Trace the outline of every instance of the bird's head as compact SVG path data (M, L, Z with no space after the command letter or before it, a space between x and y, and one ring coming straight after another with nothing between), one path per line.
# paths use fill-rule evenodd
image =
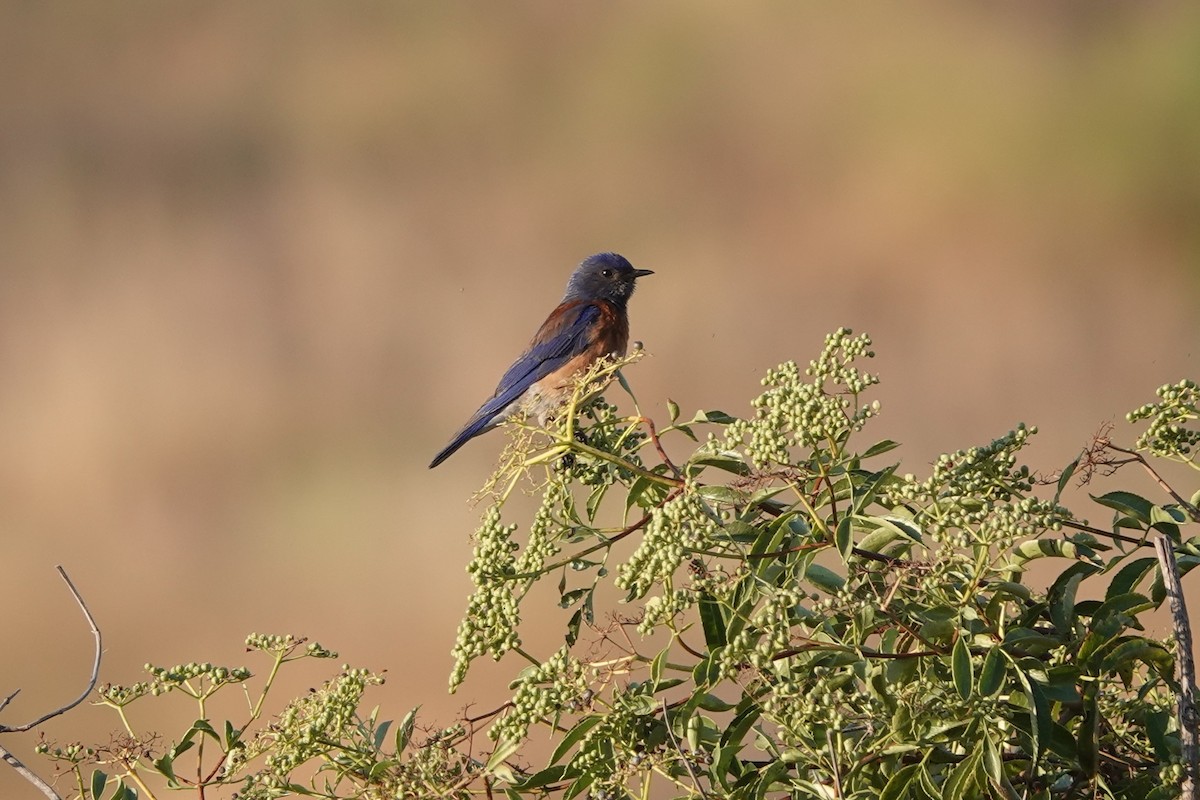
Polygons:
M653 274L651 270L635 269L627 259L615 253L602 253L591 256L583 261L576 269L569 280L565 300L607 300L623 305L632 296L637 278Z

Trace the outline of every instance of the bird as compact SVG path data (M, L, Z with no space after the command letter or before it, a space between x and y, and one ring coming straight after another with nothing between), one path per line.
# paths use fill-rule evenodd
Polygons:
M604 356L624 356L628 345L629 327L627 304L634 290L637 279L653 274L652 270L636 268L624 257L610 251L589 256L579 264L569 278L563 298L542 324L525 350L501 377L495 391L433 459L428 468L437 467L471 439L495 427L512 415L520 413L538 417L541 424L572 394L574 376Z

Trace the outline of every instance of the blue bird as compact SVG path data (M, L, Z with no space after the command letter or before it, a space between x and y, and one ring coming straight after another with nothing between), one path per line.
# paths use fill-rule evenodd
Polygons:
M634 290L636 279L654 273L650 270L635 269L627 259L615 253L601 253L585 259L571 275L563 299L541 326L525 351L503 375L492 397L483 404L443 450L434 457L429 467L436 467L472 438L495 427L516 412L538 417L542 424L572 393L574 376L605 355L623 356L627 349L629 330L627 303Z

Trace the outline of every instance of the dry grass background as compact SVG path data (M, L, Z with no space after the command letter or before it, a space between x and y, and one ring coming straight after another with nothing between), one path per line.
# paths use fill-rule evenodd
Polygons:
M845 324L876 337L884 414L874 432L906 443L907 470L917 471L938 452L988 440L1022 420L1042 426L1035 467L1062 466L1100 423L1142 403L1163 381L1195 376L1200 267L1200 12L1172 3L865 6L662 2L575 5L195 3L45 4L0 4L0 607L4 608L0 690L25 689L4 715L10 725L72 696L86 676L90 639L51 565L67 566L108 635L103 679L132 683L144 662L244 661L238 644L247 631L306 633L392 678L374 697L394 716L417 704L447 722L464 701L496 699L480 678L453 699L444 690L477 511L466 504L502 444L494 433L429 473L427 460L482 399L558 297L575 261L610 248L655 271L632 301L634 334L653 354L629 375L643 401L744 410L765 367L814 354L824 332ZM116 721L84 708L51 733L97 738ZM31 797L29 788L2 772L0 797ZM299 690L321 678L315 671L287 686ZM176 735L153 715L146 726Z

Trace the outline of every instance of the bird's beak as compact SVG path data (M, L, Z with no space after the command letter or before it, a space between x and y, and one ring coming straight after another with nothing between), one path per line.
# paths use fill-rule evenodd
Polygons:
M634 279L639 278L647 276L654 274L653 270L643 269L635 269L633 273Z

